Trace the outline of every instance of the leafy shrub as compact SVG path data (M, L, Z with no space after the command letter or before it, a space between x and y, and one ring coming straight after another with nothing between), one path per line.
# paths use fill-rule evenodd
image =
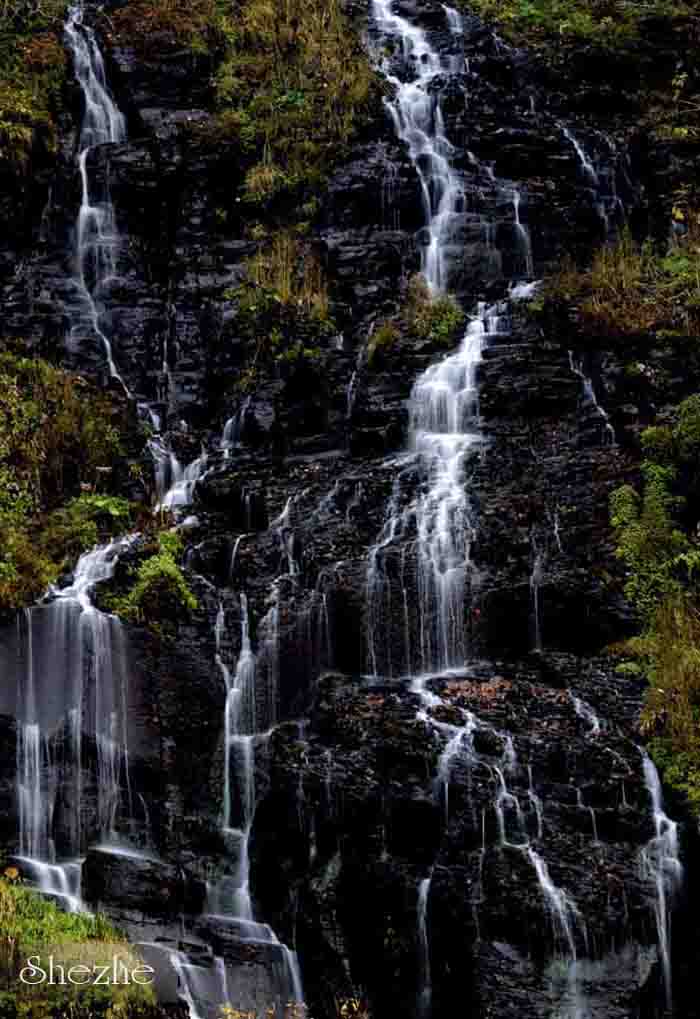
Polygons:
M626 642L622 650L630 659L619 666L618 671L644 674L649 684L640 726L650 742L650 750L666 781L688 798L693 807L700 808L700 619L699 602L700 546L695 535L684 532L681 518L690 499L698 497L697 456L700 445L700 396L689 397L676 410L672 424L652 427L643 432L642 445L647 458L642 465L642 494L628 484L616 490L611 496L611 520L617 536L617 554L627 566L625 593L639 613L643 625L640 635Z
M644 484L642 497L631 485L624 485L611 494L611 521L617 537L617 555L624 561L628 571L625 594L645 619L650 619L660 600L678 591L679 583L675 575L676 559L689 548L687 539L673 519L681 500L670 491L675 475L674 468L647 461L643 466Z

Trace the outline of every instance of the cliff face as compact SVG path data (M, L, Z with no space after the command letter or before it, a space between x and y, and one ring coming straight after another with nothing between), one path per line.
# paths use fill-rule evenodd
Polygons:
M457 1006L482 1017L594 1016L599 1019L697 1014L684 982L693 956L679 937L672 957L666 941L671 905L658 900L677 859L637 737L641 683L618 673L601 649L633 631L608 528L609 491L633 473L632 441L649 408L633 406L614 350L577 350L577 336L542 328L527 311L527 281L600 243L627 217L644 227L659 222L665 157L625 129L625 106L587 98L469 15L458 23L428 0L395 8L420 29L445 68L429 82L441 110L444 149L461 187L451 288L469 311L485 300L483 350L476 366L479 432L459 475L471 548L461 616L450 621L464 637L466 665L435 668L425 646L425 579L418 507L430 496L427 477L407 448L412 385L447 353L435 335L415 338L402 315L409 277L422 266L424 172L381 102L321 191L305 243L320 262L331 294L332 322L307 357L273 360L245 388L237 383L251 363L240 289L261 242L234 210L241 152L215 136L210 59L164 46L164 57L138 52L104 13L86 12L106 57L108 82L127 123L127 139L87 152L90 187L111 200L119 239L118 269L100 293L100 322L132 400L158 419L156 467L145 444L140 466L155 500L180 482L181 566L198 605L185 613L151 607L143 625L127 625L129 796L117 828L141 854L91 845L100 834L100 739L87 728L81 754L97 776L82 788L83 900L104 909L135 938L222 957L246 1008L277 998L285 944L296 950L311 1015L332 1017L338 1001L361 995L375 1017L450 1015ZM72 261L80 190L73 161L81 109L78 86L53 176L44 214L14 273L3 280L1 336L117 389L95 330L64 343L75 302ZM0 781L3 847L18 851L13 691L3 706ZM149 539L138 536L124 548L93 598L102 607L131 584ZM62 789L74 781L58 710L48 738ZM14 684L27 644L20 626L3 634L3 664ZM51 820L57 853L70 842L71 795L65 791ZM373 8L355 4L368 45L388 47ZM248 943L244 921L270 924L280 940ZM372 357L372 338L387 320L397 324L390 344ZM687 908L693 903L692 834L686 832ZM34 636L44 655L53 636L35 628ZM256 921L239 909L244 884ZM186 473L204 449L207 469ZM666 998L674 969L674 1007Z

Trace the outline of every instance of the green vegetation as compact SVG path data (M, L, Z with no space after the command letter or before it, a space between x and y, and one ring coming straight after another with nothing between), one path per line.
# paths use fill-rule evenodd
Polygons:
M367 364L370 368L376 365L378 361L384 360L387 354L389 354L399 340L401 335L398 325L390 320L385 320L376 326L370 337L367 348Z
M667 781L688 797L693 806L700 808L700 590L699 586L700 546L697 532L691 529L700 509L700 396L696 395L681 402L670 423L645 430L642 441L646 458L642 465L641 490L625 484L611 496L611 521L617 537L617 554L627 568L625 593L639 614L642 625L641 635L628 641L621 650L628 658L620 666L621 671L644 673L649 683L641 728L650 739L650 748Z
M5 0L0 5L0 170L23 174L29 170L32 153L39 157L54 154L56 146L56 119L62 104L62 92L66 71L66 58L62 42L62 27L67 4L64 0Z
M663 336L697 333L700 329L700 228L697 213L685 212L676 206L675 216L688 221L688 233L673 242L666 251L661 251L649 241L639 246L626 231L614 245L602 247L596 254L590 269L582 270L569 263L548 282L534 310L539 311L558 306L575 307L578 326L583 335L622 337L654 332Z
M208 54L214 67L212 101L218 116L215 139L234 145L241 178L239 196L245 203L268 208L278 198L291 198L291 205L303 204L302 193L310 197L365 121L378 96L378 81L356 32L342 12L339 0L287 0L283 3L259 0L139 0L118 10L113 17L114 28L138 48L154 55L184 47L195 54Z
M415 342L430 344L439 347L445 347L454 343L464 322L464 313L454 297L449 294L433 294L422 274L415 274L408 282L402 308L395 318L382 321L376 327L370 337L367 350L367 363L370 368L384 362L403 335Z
M450 345L454 340L457 332L464 322L464 314L454 297L449 294L432 294L423 276L417 273L411 279L408 286L405 310L403 316L409 335L416 339L430 342L442 346Z
M0 885L0 1018L12 1019L62 1019L68 1015L73 1019L132 1019L155 1014L155 1001L152 989L144 984L89 986L40 984L32 987L20 984L17 974L33 953L42 955L49 949L58 965L107 965L116 954L131 969L140 963L120 933L102 915L66 914L44 897L21 886L15 867L8 867Z
M174 531L162 531L153 535L152 539L142 553L145 557L131 573L131 583L127 589L105 595L104 600L105 607L131 622L146 626L159 637L168 638L173 636L178 622L197 608L197 600L188 586L184 575L178 563L183 547L181 537Z
M80 378L55 368L45 362L0 353L0 614L13 611L37 597L81 551L103 538L128 528L132 513L127 501L110 496L108 487L112 482L112 464L122 451L118 427L120 410L105 396ZM95 494L98 487L108 489L102 494Z
M645 5L611 0L523 0L459 0L463 6L490 21L496 21L502 26L507 37L515 41L527 41L528 45L537 47L553 43L562 44L574 40L592 43L606 50L614 50L639 39L640 29L645 17L657 12L663 15L673 8L667 0L655 0Z
M227 293L227 297L238 304L237 331L247 341L251 352L247 370L240 381L244 388L252 385L261 369L273 363L314 362L320 354L319 344L334 333L335 326L330 314L328 291L323 271L317 255L308 245L303 245L290 231L278 231L271 240L247 265L247 278L241 286Z
M698 60L698 16L700 12L697 0L650 0L641 4L630 0L456 0L468 11L496 24L504 37L537 53L545 63L563 73L580 86L587 82L596 89L608 90L637 107L639 121L655 136L682 141L700 137L700 64Z

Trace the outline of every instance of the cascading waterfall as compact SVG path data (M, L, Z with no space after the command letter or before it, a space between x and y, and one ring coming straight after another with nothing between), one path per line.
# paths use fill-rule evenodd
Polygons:
M84 98L84 115L80 133L78 163L81 185L81 202L76 227L76 276L77 307L71 308L70 343L75 349L83 339L96 336L102 344L110 375L128 392L114 360L111 343L100 323L101 315L100 300L107 285L115 278L119 243L113 207L107 187L100 197L92 195L87 165L91 150L100 145L122 143L126 138L125 120L110 94L107 84L103 59L92 29L83 23L83 4L79 3L70 8L65 27L65 36L73 61L76 77Z
M444 823L448 825L450 771L457 760L487 768L494 781L493 803L501 850L520 851L530 864L552 925L553 957L549 981L562 1017L584 1019L592 1014L582 990L581 951L588 952L587 931L572 895L553 881L546 862L533 842L544 835L544 809L528 764L525 804L509 787L510 776L521 772L512 740L504 736L502 764L496 766L474 751L473 734L483 723L466 711L462 727L437 720L433 710L447 704L426 686L431 675L464 670L467 660L466 609L474 526L467 495L467 455L481 442L475 372L490 334L507 334L508 302L488 308L481 306L470 322L459 350L428 368L413 386L409 407L413 455L397 460L398 472L380 536L369 553L366 585L368 662L372 676L415 675L410 688L423 702L417 716L446 739L434 788L444 801ZM464 205L464 188L450 161L451 145L445 135L437 78L458 69L431 47L426 34L392 11L392 0L373 0L374 19L380 34L395 43L395 55L384 60L383 70L396 92L388 104L398 136L406 143L421 183L428 241L422 252L422 270L433 292L444 289L449 282L452 226ZM658 942L670 1001L669 903L680 880L676 828L663 812L658 781L645 759L644 770L653 805L655 835L640 858L643 872L655 888ZM419 883L417 911L420 988L416 1014L428 1017L431 1002L430 950L426 920L430 877ZM520 273L532 281L534 266L530 236L520 217L520 190L511 184L498 190L511 196ZM533 566L530 581L533 609L534 647L542 647L539 595L543 568L542 553L533 545ZM602 420L604 436L614 443L615 436L607 415L597 402L592 384L571 355L570 366L583 382L585 396ZM581 164L582 172L598 195L602 184L594 167L570 131L564 131ZM575 712L590 726L589 738L597 738L601 724L590 707L572 695ZM534 281L509 285L510 301L530 298L538 285ZM452 36L463 37L462 16L443 5ZM590 814L594 844L599 840L595 813L578 792L578 805ZM473 903L478 931L478 903L483 892L480 879ZM486 825L482 817L484 835L480 867L486 852ZM411 599L408 588L414 573L416 597ZM562 551L557 517L554 538ZM491 167L485 175L498 186ZM417 495L404 494L417 486Z
M280 942L270 926L255 921L249 883L249 843L256 806L255 778L256 752L268 741L274 716L269 714L269 703L259 704L257 681L259 671L257 658L252 648L247 596L243 592L239 596L241 646L234 674L224 662L222 647L226 624L224 605L220 603L215 626L215 659L226 688L224 727L224 761L222 823L223 834L236 861L233 877L224 877L208 889L208 914L220 923L231 924L242 944L271 946L282 958L281 997L283 1002L303 1003L303 987L296 953ZM184 989L183 997L189 1007L191 1019L200 1019L202 1000L239 1005L232 997L224 961L220 960L214 972L178 958L173 961Z
M398 135L407 145L421 184L428 241L422 252L422 269L429 286L436 291L447 285L449 269L449 244L455 217L463 208L464 196L459 177L450 164L449 155L453 148L446 136L439 99L430 92L432 84L451 69L429 43L425 31L392 12L393 0L373 0L374 18L381 35L401 42L404 70L411 78L405 81L393 73L385 62L383 69L386 78L396 89L395 98L387 104ZM458 12L452 12L453 25L461 31L461 20Z
M109 842L116 838L119 810L129 796L127 724L128 678L129 668L126 635L118 618L100 612L91 602L92 587L112 576L120 552L126 547L127 540L103 546L81 556L69 587L48 592L52 599L25 612L19 631L22 665L18 690L17 797L20 817L19 856L42 890L63 897L71 910L79 905L79 862L88 838ZM94 786L97 800L95 816L86 832L84 792L88 782ZM86 775L83 762L83 734L95 738L95 767ZM65 749L59 760L52 748L52 739L63 729Z

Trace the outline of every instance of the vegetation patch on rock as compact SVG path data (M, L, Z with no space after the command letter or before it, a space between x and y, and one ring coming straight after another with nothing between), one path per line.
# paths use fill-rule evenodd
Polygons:
M5 1019L46 1019L70 1016L74 1019L132 1019L157 1015L153 990L148 984L135 982L94 986L44 981L33 985L19 983L18 973L30 956L39 955L38 966L48 949L53 956L55 966L63 965L66 973L71 966L110 966L115 955L133 971L141 962L118 930L99 914L67 914L42 896L22 886L15 867L7 867L0 881L0 971L5 989L0 990L0 1015Z
M56 368L41 359L30 359L5 353L0 355L0 613L9 613L31 602L62 572L75 557L101 539L127 529L133 514L129 502L116 496L114 466L125 450L120 409L108 395L96 390L82 378Z
M56 120L62 106L62 93L66 75L67 59L62 43L62 27L67 4L64 0L42 0L41 4L27 0L10 0L0 6L0 171L25 174L30 170L33 154L40 158L54 153L57 141Z

